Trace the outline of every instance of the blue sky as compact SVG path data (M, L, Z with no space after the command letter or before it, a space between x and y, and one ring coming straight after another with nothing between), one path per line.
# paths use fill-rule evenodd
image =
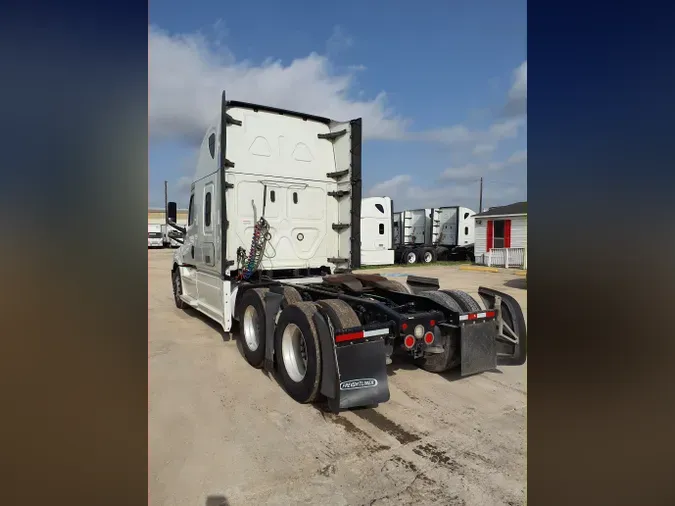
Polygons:
M526 127L526 2L518 0L470 0L401 2L373 0L369 2L220 2L204 0L189 2L151 2L149 34L149 131L149 205L163 206L163 180L169 180L169 197L184 207L193 170L196 147L209 121L218 113L220 91L225 88L232 99L257 102L345 120L360 116L364 122L363 177L365 195L387 195L394 198L396 209L448 205L478 206L478 177L484 176L484 208L526 199L527 132Z

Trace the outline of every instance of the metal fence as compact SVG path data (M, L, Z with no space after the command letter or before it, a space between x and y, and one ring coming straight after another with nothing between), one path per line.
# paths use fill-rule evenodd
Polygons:
M491 251L484 253L476 257L476 263L489 266L511 268L520 268L527 269L527 248L493 248Z

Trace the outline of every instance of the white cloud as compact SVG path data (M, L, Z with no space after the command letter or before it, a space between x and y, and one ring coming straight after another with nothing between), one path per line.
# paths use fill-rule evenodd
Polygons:
M509 92L509 98L527 98L527 60L525 60L518 68L514 70L514 75L513 84Z
M340 25L335 25L333 29L332 33L327 42L327 52L330 54L334 54L344 49L348 49L354 45L354 40L351 36L346 33Z
M458 167L454 167L448 168L443 171L440 176L441 179L458 180L475 180L479 178L481 174L480 167L474 164L467 164L467 165Z
M395 210L411 209L457 205L464 206L477 210L479 197L478 177L470 177L482 175L473 171L478 171L480 167L473 165L450 169L446 169L445 174L454 177L446 178L441 178L440 183L432 187L425 187L414 183L419 179L407 174L398 175L386 181L377 184L368 192L370 196L388 196L393 199ZM489 202L492 206L508 204L520 200L526 199L526 185L495 183L488 180L484 182L483 195L484 203ZM502 162L500 166L505 166L507 162Z
M526 115L527 111L527 59L518 67L513 71L513 82L508 94L508 99L506 104L504 107L504 116L516 117Z
M403 137L407 121L393 113L386 103L386 95L383 91L372 99L352 99L359 90L353 90L353 73L332 73L331 64L326 57L313 53L284 65L279 61L268 60L259 65L239 61L223 45L211 44L203 35L173 35L154 27L149 27L149 126L151 139L183 139L193 144L202 138L203 133L219 112L219 102L222 90L226 90L229 96L238 100L262 103L284 108L345 120L362 117L364 121L364 137L374 139L397 139Z
M405 175L397 175L388 180L376 184L370 189L369 194L371 196L390 196L399 192L400 188L407 184L412 180L411 176L403 174Z
M474 155L478 155L491 154L496 149L496 145L486 144L478 144L474 147L473 152Z
M474 152L480 145L482 149L489 147L492 151L500 141L518 136L520 130L525 124L524 118L512 118L493 123L486 130L476 129L470 129L463 125L458 125L412 134L410 136L417 139L437 142L450 145L474 145Z
M518 151L514 153L508 158L507 163L508 164L518 164L523 163L527 161L527 150L521 150L523 151Z
M441 180L463 181L477 180L482 176L486 176L490 172L494 172L516 165L523 163L527 161L527 150L515 151L511 156L504 161L493 161L481 164L469 164L462 166L448 168L441 172L440 177Z

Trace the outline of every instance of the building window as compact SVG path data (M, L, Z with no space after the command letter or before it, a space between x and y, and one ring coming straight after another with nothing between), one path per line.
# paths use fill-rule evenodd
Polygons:
M488 220L487 227L487 248L489 252L493 248L511 248L511 220Z
M193 212L194 202L194 194L192 194L189 201L188 220L188 224L189 226L193 224L194 216Z
M385 211L383 207L381 204L375 204L375 206L379 212L380 211L383 215Z
M210 154L213 160L215 157L215 133L212 133L209 137L208 141L209 149Z
M210 227L211 225L211 192L206 193L205 201L205 205L204 210L205 208L204 225L206 227Z
M384 235L384 232L385 228L384 224L380 223L379 226L379 233L380 235Z

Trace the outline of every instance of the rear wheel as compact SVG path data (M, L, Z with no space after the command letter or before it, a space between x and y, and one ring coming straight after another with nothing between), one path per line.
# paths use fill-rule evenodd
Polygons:
M410 249L405 249L402 255L402 263L405 264L414 264L417 262L418 256L416 250Z
M267 289L261 288L256 289L249 289L243 295L238 307L239 335L244 355L249 364L259 369L263 364L265 353L265 343L266 327L264 305L264 296Z
M386 282L381 282L378 286L386 288L394 292L407 293L412 293L412 292L408 285L393 280L387 279Z
M436 260L436 254L433 248L425 248L421 250L421 262L425 264L429 264L435 262Z
M318 334L312 318L318 310L314 302L302 302L288 305L280 314L275 332L275 354L277 358L277 367L282 384L290 396L298 402L307 403L314 401L318 397L321 375L321 358Z
M416 360L416 364L422 368L430 372L440 373L450 369L459 364L459 347L456 337L452 335L447 334L441 336L436 342L438 345L443 347L443 352L422 357ZM438 303L451 310L458 312L463 312L457 302L449 295L440 291L423 291L419 295L430 299Z
M322 300L317 303L329 318L335 330L342 330L357 327L361 325L357 315L351 307L347 303L342 300L336 299L329 299L327 300Z
M280 304L279 311L275 317L275 322L278 322L281 312L288 306L295 303L302 302L303 300L299 292L295 288L286 286L283 289L283 297Z
M442 290L443 293L447 294L451 297L458 303L461 308L463 312L472 312L481 311L481 308L478 302L466 292L458 290Z

